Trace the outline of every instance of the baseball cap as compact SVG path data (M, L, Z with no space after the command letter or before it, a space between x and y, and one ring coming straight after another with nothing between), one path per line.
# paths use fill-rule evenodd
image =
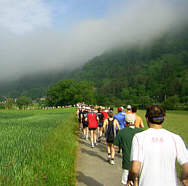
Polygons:
M121 112L123 110L122 107L118 107L118 112Z
M128 104L127 109L131 109L131 105L129 105Z

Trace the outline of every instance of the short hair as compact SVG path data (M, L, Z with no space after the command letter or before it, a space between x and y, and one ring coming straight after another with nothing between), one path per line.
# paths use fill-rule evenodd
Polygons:
M132 112L135 113L137 112L137 107L135 106L132 107Z
M164 110L159 106L157 105L151 105L147 107L146 113L145 117L148 118L149 122L151 122L153 124L157 124L159 125L163 123L165 114Z
M114 114L112 110L111 109L108 113L108 115L111 119L112 118Z

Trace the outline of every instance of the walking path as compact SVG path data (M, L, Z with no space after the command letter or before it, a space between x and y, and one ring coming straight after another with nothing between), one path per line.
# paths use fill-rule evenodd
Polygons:
M100 144L99 142L95 148L91 148L90 142L83 139L79 138L79 143L80 151L78 152L77 173L77 182L76 186L122 186L121 181L121 155L117 153L116 152L115 161L116 165L110 165L107 161L107 155L105 142L104 138Z
M95 148L91 148L90 142L85 140L81 138L81 133L78 140L79 142L79 148L77 166L77 181L76 186L122 186L121 181L121 176L122 172L121 165L121 154L116 153L115 160L116 164L114 165L110 165L107 161L107 155L106 150L105 139L103 138L102 142L98 144ZM182 186L180 183L177 185Z

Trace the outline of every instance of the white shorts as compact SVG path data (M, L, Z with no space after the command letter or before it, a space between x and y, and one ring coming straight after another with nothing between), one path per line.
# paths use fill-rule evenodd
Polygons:
M125 184L123 185L127 184L128 177L129 171L125 169L122 169L122 184Z

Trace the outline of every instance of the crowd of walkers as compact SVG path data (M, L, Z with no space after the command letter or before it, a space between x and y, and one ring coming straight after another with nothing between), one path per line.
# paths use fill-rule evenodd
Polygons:
M129 105L124 109L124 107L117 107L117 115L112 108L107 108L100 106L90 106L81 104L77 106L77 113L76 113L79 123L80 130L83 131L83 138L86 140L90 140L91 148L93 148L100 142L104 135L107 148L107 161L112 165L116 164L114 160L116 149L118 153L122 153L122 177L121 184L128 186L134 185L145 186L177 186L176 165L176 158L182 167L182 171L181 180L184 186L188 186L188 152L184 143L181 137L163 128L162 124L165 118L165 113L163 109L156 105L152 105L147 108L145 117L149 129L144 130L144 125L141 117L137 113L137 107Z

